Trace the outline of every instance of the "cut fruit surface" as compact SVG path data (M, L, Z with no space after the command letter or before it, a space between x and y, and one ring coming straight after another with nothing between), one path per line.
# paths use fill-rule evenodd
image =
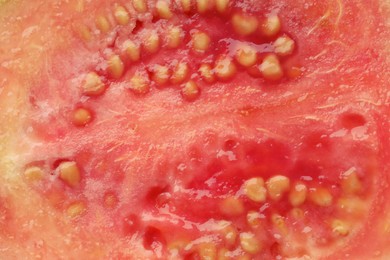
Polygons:
M390 205L388 198L390 147L389 32L388 28L389 4L382 1L359 3L355 1L289 1L177 0L88 1L78 0L45 2L20 0L0 2L0 100L2 124L0 128L0 258L54 259L307 259L387 259L390 255Z

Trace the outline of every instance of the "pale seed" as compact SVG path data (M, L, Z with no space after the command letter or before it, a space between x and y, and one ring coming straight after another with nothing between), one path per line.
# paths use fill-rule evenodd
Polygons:
M87 74L83 84L82 87L83 94L90 96L96 96L100 95L104 92L105 88L105 86L100 77L95 72L91 72Z
M255 202L264 202L266 199L267 191L264 185L264 181L262 178L258 177L256 178L252 178L246 181L243 185L243 190L246 196L250 199Z
M123 75L124 71L124 64L120 57L117 55L113 55L108 61L108 68L107 68L109 76L115 79L118 79Z
M248 253L251 254L256 254L260 252L261 248L260 241L256 238L255 234L248 232L244 232L240 234L240 244L243 250Z
M170 9L169 2L165 0L158 0L156 4L156 9L158 14L160 18L165 19L170 19L173 15L173 14Z
M240 35L245 36L249 35L256 31L256 30L258 26L258 20L254 17L249 15L243 14L234 14L232 18L232 23L234 31Z
M290 188L290 180L286 176L278 175L274 176L267 180L266 185L268 193L268 195L271 199L276 201L281 199L284 193L286 193Z
M259 68L264 78L272 81L281 79L283 76L283 71L281 66L279 60L276 55L272 54L269 54L269 55L265 57Z
M129 13L127 11L123 6L119 6L115 8L114 14L115 20L116 20L118 24L123 25L127 25L129 23L130 19Z
M74 125L79 126L84 126L91 122L92 120L92 115L90 111L88 109L84 108L78 108L73 112L73 116L72 121Z
M81 174L76 162L72 161L66 161L68 162L63 162L58 166L59 174L59 178L71 187L75 187L78 186L81 180Z
M242 201L237 198L233 197L229 197L220 202L220 209L223 214L227 216L238 216L244 213L244 206L242 202Z

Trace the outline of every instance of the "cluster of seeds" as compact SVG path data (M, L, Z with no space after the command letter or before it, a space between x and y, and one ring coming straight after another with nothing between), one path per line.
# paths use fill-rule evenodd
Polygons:
M104 38L113 31L117 33L125 30L129 30L130 36L120 36L115 41L115 46L104 51L106 62L97 69L86 74L85 78L80 87L84 96L98 96L103 95L106 89L114 81L125 81L129 90L134 93L139 95L148 93L154 85L158 90L164 87L171 87L179 89L184 100L193 101L201 95L201 89L218 82L226 82L233 79L241 73L247 73L253 77L260 78L266 82L275 82L287 77L294 77L299 76L300 67L282 64L287 57L292 55L295 49L295 41L283 31L280 17L276 14L263 15L250 13L236 8L234 2L227 0L206 1L202 0L193 1L185 0L173 2L164 0L149 2L142 0L133 1L124 5L115 5L111 14L98 16L91 28L84 26L85 30L89 30L89 37L82 37L89 40L92 36ZM226 27L230 33L222 38L205 29L194 29L186 23L198 19L208 19L209 15L216 15L220 17L221 26ZM85 108L78 108L74 113L74 123L79 126L88 124L92 119L92 112ZM188 57L180 60L164 58L164 62L158 63L152 61L156 55L172 57L177 53L184 51ZM151 28L143 26L136 23L147 23L156 24ZM183 19L178 23L175 18ZM257 42L252 41L256 38Z
M353 167L339 175L338 180L331 185L308 178L298 178L294 175L273 175L265 178L261 176L252 176L241 180L236 187L214 196L211 202L202 200L197 203L212 203L208 205L213 209L212 219L193 223L190 216L188 220L184 216L179 218L193 224L191 228L184 228L177 223L172 227L178 234L172 236L161 231L146 220L142 219L142 211L123 219L126 225L126 235L140 234L146 242L145 249L151 244L159 243L173 260L185 256L203 259L251 259L255 256L260 256L272 250L274 256L301 257L305 254L304 248L307 241L315 241L319 243L331 243L347 237L353 232L355 226L368 210L364 206L365 188L361 174ZM70 219L78 219L88 214L91 203L81 195L84 188L85 173L75 160L63 160L52 163L50 168L40 163L28 166L23 174L27 181L45 187L62 187L53 198L47 196L56 205L58 198L62 198L61 209ZM189 203L197 191L192 186L187 188L187 193L180 189L168 189L164 186L160 188L152 187L152 195L148 194L144 203L153 205L153 209L164 209L176 214L174 210L183 203ZM117 214L118 206L127 199L119 196L114 192L106 191L101 194L98 202L105 211ZM326 242L314 238L316 233L327 238ZM298 248L290 245L296 236L299 241ZM154 229L151 234L144 229L150 226ZM158 217L161 211L157 210L152 216ZM205 186L196 189L203 190ZM190 197L182 196L188 193ZM145 211L150 210L145 205Z
M225 219L218 220L204 237L191 242L181 243L174 241L169 246L172 255L191 253L196 255L202 259L251 259L256 255L260 255L274 245L278 245L275 249L275 257L302 257L307 253L301 248L292 248L291 245L286 246L282 243L291 243L290 239L294 237L294 232L299 232L298 237L304 236L306 231L308 233L317 228L306 224L301 231L296 228L304 223L310 223L305 218L309 210L323 211L325 212L337 202L337 207L342 211L347 211L346 219L333 216L323 220L320 229L326 231L331 238L328 242L346 237L350 234L355 223L349 219L348 215L362 215L367 209L359 208L354 204L362 193L363 185L355 169L351 168L340 176L340 191L336 192L307 181L293 181L285 175L276 175L265 180L260 177L255 177L245 180L237 194L225 198L220 201L218 207L220 212ZM289 211L278 212L274 209L269 212L265 211L278 203ZM257 210L253 208L253 204L259 205ZM287 201L289 205L283 204ZM242 224L243 220L247 224Z

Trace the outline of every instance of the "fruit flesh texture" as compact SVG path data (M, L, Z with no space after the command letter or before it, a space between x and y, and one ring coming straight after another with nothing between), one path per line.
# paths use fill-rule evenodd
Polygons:
M150 182L150 164L157 168L156 162L163 162L167 148L174 154L185 154L184 144L200 142L195 136L213 139L213 133L222 133L226 136L244 136L249 140L265 140L269 138L280 140L295 153L301 136L296 137L297 121L302 125L299 131L303 136L310 136L312 129L325 129L327 135L337 131L339 115L350 110L365 115L367 111L371 111L367 119L367 132L370 136L368 153L378 157L378 171L373 178L376 190L372 195L377 201L366 220L367 224L355 238L357 242L366 236L376 237L375 242L361 252L353 244L342 250L340 254L360 253L369 257L378 253L378 258L386 258L385 246L388 242L385 237L389 224L381 213L387 207L384 193L387 177L389 156L388 151L388 122L380 115L388 110L388 75L386 69L388 50L383 41L372 41L373 36L386 39L385 32L381 26L381 16L375 18L370 9L364 10L372 20L362 22L359 18L347 24L334 24L340 11L335 3L326 19L332 19L330 27L317 28L318 19L326 10L314 8L308 13L302 30L312 37L302 37L295 33L307 71L305 77L296 82L287 82L272 89L260 88L250 78L238 81L233 79L229 84L217 83L209 90L203 91L201 97L205 102L188 105L173 97L171 89L141 98L123 94L120 87L111 86L110 94L102 97L106 106L95 108L95 113L101 116L94 126L81 131L69 126L63 118L38 118L43 121L37 126L47 127L47 131L36 130L31 133L28 127L31 122L26 114L43 113L29 106L29 91L40 85L56 86L76 73L86 72L85 63L79 60L89 56L94 46L85 48L74 36L72 28L51 12L43 16L30 16L31 8L76 11L76 19L80 1L68 3L54 3L47 7L17 2L2 6L2 18L10 20L2 25L5 33L1 36L5 43L0 50L4 90L1 95L2 116L8 124L1 126L3 131L2 190L3 233L1 239L4 245L4 256L12 257L37 253L55 257L84 255L100 257L118 251L131 255L144 254L152 258L150 251L145 251L137 240L130 244L125 239L111 244L106 242L107 237L117 240L119 232L100 227L112 218L95 200L89 207L96 208L95 216L88 215L77 223L66 218L22 180L23 165L33 161L54 160L58 158L77 158L87 169L93 160L104 160L94 153L111 149L117 160L110 171L113 175L124 169L128 170L124 184L122 177L108 176L112 186L122 182L124 197L147 192L135 188L133 183ZM58 92L38 93L38 98L54 98L58 95L68 97L61 104L50 107L71 107L71 102L77 98L75 93L69 93L65 87L65 93ZM287 21L297 19L300 8L289 2L289 9L280 11ZM364 23L366 34L339 33ZM329 40L323 53L319 53L316 44L325 35ZM301 104L321 112L321 119L315 113L302 109ZM286 22L285 27L291 32L296 32L296 24ZM20 41L6 35L22 31ZM341 155L353 153L342 145L339 150ZM134 206L140 202L128 200L123 207ZM241 94L236 96L227 89L232 86ZM140 156L138 151L149 151L150 157ZM38 26L24 27L24 19ZM184 133L181 137L172 134L169 129ZM365 152L358 152L357 159L366 158ZM55 239L59 234L66 234L66 240ZM78 50L74 56L68 52L69 48ZM116 118L117 120L105 123L104 118ZM104 141L98 144L89 135ZM22 20L16 19L16 6ZM282 127L274 121L276 117L283 123ZM355 70L351 75L344 72L351 68ZM347 9L353 4L345 2L343 6ZM71 68L73 64L81 64L79 68ZM347 19L348 12L343 12L343 19ZM362 61L367 62L366 66L359 65ZM144 104L159 104L159 106L148 106ZM138 170L133 169L132 165L138 165ZM374 30L379 26L380 34ZM172 108L177 112L171 116ZM94 223L89 223L88 219L94 219ZM167 101L161 105L161 98ZM42 27L46 32L41 36ZM19 46L10 48L17 42ZM97 192L105 192L107 187ZM93 188L85 191L93 193ZM14 16L9 19L11 10ZM366 145L363 139L361 148ZM73 198L82 196L76 193ZM387 6L382 4L383 11Z

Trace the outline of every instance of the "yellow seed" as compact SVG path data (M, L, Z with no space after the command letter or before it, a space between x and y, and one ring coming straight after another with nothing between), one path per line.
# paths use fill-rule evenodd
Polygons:
M174 68L172 77L171 78L171 82L175 84L179 84L185 81L189 74L189 67L187 63L183 62L179 62Z
M217 256L217 252L216 245L212 243L202 243L198 245L198 254L201 260L215 260Z
M100 77L94 72L91 72L87 74L83 84L82 85L82 90L84 95L92 96L96 96L100 95L104 92L105 88L105 86Z
M251 254L256 254L260 252L261 248L260 241L256 238L255 234L248 232L244 232L240 234L240 244L243 250L248 253Z
M155 53L159 50L160 44L160 38L157 32L155 31L150 31L146 36L143 43L144 44L144 48L147 52L151 53Z
M215 2L216 8L219 13L225 13L227 10L229 6L229 0L215 0Z
M348 224L344 221L337 219L336 219L331 222L331 224L332 232L337 235L340 236L346 236L349 234L350 230L350 228Z
M133 6L135 10L139 13L143 13L147 12L148 8L146 3L145 0L133 0L132 3L133 1Z
M262 217L260 213L255 211L249 211L247 214L247 218L246 216L247 222L248 224L251 228L256 229L259 227L260 227L262 220L261 222Z
M67 215L71 218L75 218L81 216L86 210L85 204L82 202L75 202L68 206L67 210L66 211Z
M230 58L226 57L222 57L217 60L215 64L214 71L217 77L222 80L226 80L230 79L235 75L237 70L236 66Z
M98 16L96 19L96 25L99 30L103 33L107 33L110 29L110 24L106 17L104 16Z
M205 13L210 10L213 3L212 1L208 0L197 0L196 2L198 13L202 14Z
M40 167L36 166L32 166L27 168L26 168L24 172L24 175L28 181L32 181L33 182L38 181L42 179L44 175L44 171Z
M337 205L340 210L345 213L352 216L357 216L359 217L363 215L367 212L367 203L363 200L359 198L355 197L342 197L337 201Z
M362 191L362 184L354 168L351 168L351 169L347 171L343 174L341 183L341 187L344 193L349 194L357 194Z
M210 38L206 33L202 32L197 32L192 34L192 46L195 51L199 52L203 52L207 50L210 46L211 39Z
M256 49L249 45L245 44L238 47L235 57L238 63L243 66L246 67L250 67L256 64L257 60L257 53Z
M267 199L266 198L267 191L264 185L264 181L262 178L258 177L256 178L252 178L246 181L245 182L243 186L243 190L246 196L253 201L258 202L263 202Z
M173 15L170 9L169 2L165 0L158 0L156 4L156 9L158 14L160 18L165 19L170 19Z
M218 223L219 229L219 231L227 246L233 246L235 243L238 235L237 230L232 224L231 222L225 221L221 221Z
M118 203L118 199L116 195L112 193L107 193L106 195L105 193L104 200L104 204L106 208L114 208Z
M167 66L160 65L156 65L153 67L152 80L155 82L159 85L163 85L167 83L169 79L170 75L170 72Z
M123 47L125 51L127 56L131 61L135 62L139 60L140 58L140 49L139 45L138 45L134 42L130 40L126 40L123 44Z
M148 92L149 92L150 87L150 83L149 79L146 74L147 73L142 73L138 71L133 75L133 76L130 81L130 85L129 89L136 93L137 94L145 94Z
M78 25L75 29L76 32L82 40L87 41L91 41L92 37L92 33L90 29L90 28L85 25Z
M258 26L258 20L254 17L249 15L243 14L234 14L232 18L232 23L234 31L240 35L245 36L249 35L256 31L256 30Z
M123 6L117 6L115 9L114 14L115 20L116 20L118 24L123 25L127 25L129 23L130 19L129 13L127 11Z
M173 26L169 28L167 34L167 47L173 49L173 48L177 48L182 43L182 39L184 34L183 30L179 27L175 26Z
M268 195L271 199L276 201L281 199L284 193L288 191L290 188L290 179L285 176L280 175L276 175L267 180L266 185L268 193Z
M181 0L180 3L181 1L181 5L183 12L190 12L191 10L191 0Z
M333 198L332 194L326 189L321 187L317 188L315 188L310 190L309 194L309 198L311 202L318 206L325 207L329 206L332 204Z
M237 198L233 197L229 197L225 199L220 203L220 209L223 214L227 216L238 216L244 213L244 206L242 202L242 201Z
M298 208L294 208L290 210L290 214L294 219L299 220L303 219L304 215L304 211L302 209Z
M287 227L286 223L284 219L281 215L273 213L271 217L271 221L273 225L279 232L283 234L287 234Z
M202 64L199 69L199 72L204 81L211 83L215 81L215 78L214 73L210 64Z
M81 180L81 176L80 171L75 161L68 161L67 162L63 162L58 166L59 174L59 178L71 187L75 187L78 186Z
M85 1L83 0L77 0L74 7L77 12L83 12L85 9Z
M289 201L292 206L295 207L302 205L305 201L307 196L307 189L306 185L300 182L296 182L298 183L295 183L291 190L289 194Z
M107 68L109 76L115 79L119 79L123 74L124 72L124 65L121 59L118 55L113 55L108 61L108 68Z
M263 34L269 37L270 37L274 36L280 32L281 26L281 22L279 16L275 14L268 16L263 22L261 26L261 30Z
M220 248L218 251L218 258L216 259L221 260L231 260L232 258L229 254L229 250L226 248Z
M280 64L279 60L276 55L272 54L270 54L265 57L259 68L264 78L272 81L281 79L283 76L283 71Z
M90 111L88 109L84 108L78 108L73 112L73 116L72 121L74 125L79 126L84 126L91 122L92 120L92 115Z
M196 82L192 81L194 80L189 80L184 86L182 90L182 94L185 99L189 101L192 101L196 99L200 94L200 89L196 83Z
M284 35L276 39L274 43L273 42L274 51L277 55L282 56L287 56L293 53L295 45L295 42L288 36Z

